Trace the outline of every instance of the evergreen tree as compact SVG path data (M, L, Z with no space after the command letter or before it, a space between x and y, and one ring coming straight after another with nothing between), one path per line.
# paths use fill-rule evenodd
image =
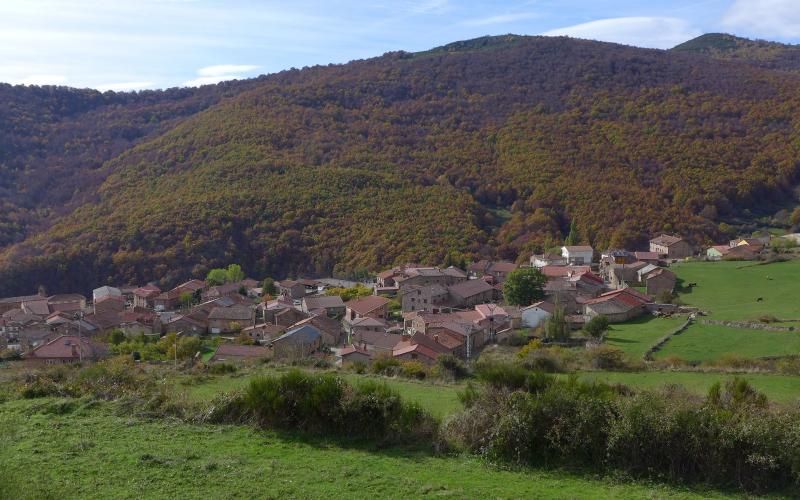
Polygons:
M580 236L577 227L576 220L572 219L570 226L570 230L568 235L564 243L567 246L577 245L580 241Z

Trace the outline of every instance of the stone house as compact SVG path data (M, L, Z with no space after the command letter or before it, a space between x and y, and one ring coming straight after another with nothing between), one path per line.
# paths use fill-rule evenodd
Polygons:
M645 275L644 280L646 288L646 294L653 296L658 296L664 293L673 293L677 279L676 275L672 272L663 268L659 268Z
M692 256L693 249L690 243L681 237L666 234L662 234L657 237L650 240L649 248L651 252L656 253L665 258L670 259L681 259Z
M346 307L341 297L337 295L333 295L329 296L306 296L301 301L301 310L308 315L315 311L324 310L328 317L335 318L341 318L345 316Z
M274 356L278 358L285 359L295 360L304 358L316 351L322 346L322 334L317 328L309 324L291 329L273 341L272 344Z
M349 301L345 304L346 308L346 312L345 317L349 320L354 320L358 318L368 317L385 320L389 317L388 306L390 300L384 297L377 295L371 295L371 296Z
M208 316L208 326L209 332L213 334L232 333L254 324L255 318L255 312L253 308L245 306L233 306L231 307L216 307L212 309Z

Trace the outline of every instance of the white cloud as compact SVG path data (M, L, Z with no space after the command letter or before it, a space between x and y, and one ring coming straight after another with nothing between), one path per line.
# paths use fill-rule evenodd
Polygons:
M247 73L259 68L257 65L229 65L217 65L205 67L198 70L198 75L205 77L214 77L228 75L235 73Z
M108 91L127 91L147 89L155 86L155 82L149 81L136 81L132 82L122 82L97 85L97 89L103 92Z
M771 39L776 37L793 38L800 37L800 3L796 0L735 0L723 16L722 25L733 30L739 30L747 34Z
M62 85L67 82L67 78L65 75L55 74L33 74L20 79L10 79L9 82L14 85Z
M541 34L547 36L566 36L632 45L640 47L659 48L665 49L673 47L703 33L683 19L668 17L621 17L594 21L563 28L548 31Z
M219 76L214 76L200 77L184 82L181 86L190 87L198 87L204 85L215 84L223 81L230 80L238 80L246 78L238 75L221 75Z
M242 76L242 74L251 72L261 67L256 65L236 65L228 64L226 65L219 65L209 66L201 68L197 71L198 77L194 79L184 82L182 86L192 87L213 84L228 80L238 80L247 78L247 76Z
M409 6L409 11L416 14L440 14L450 10L449 0L419 0L421 1L412 2Z
M517 13L496 15L488 17L464 21L462 24L469 26L482 26L502 24L506 24L534 18L541 17L540 14L533 12L523 12Z

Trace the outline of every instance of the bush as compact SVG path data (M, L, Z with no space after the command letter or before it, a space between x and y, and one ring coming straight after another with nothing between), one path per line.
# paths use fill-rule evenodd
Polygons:
M381 354L374 358L371 365L371 371L375 374L381 374L391 376L395 375L400 371L399 368L401 363L399 359L394 358L391 354Z
M366 438L406 437L412 435L431 437L435 429L435 421L416 405L403 402L398 394L387 386L373 381L366 382L357 387L352 387L339 378L329 374L319 375L294 370L279 377L262 377L252 380L242 396L243 407L260 426L300 430L311 432ZM239 405L232 405L233 411L239 411ZM223 417L217 413L215 419ZM241 414L235 417L241 419Z
M470 371L464 361L450 354L439 355L437 359L437 365L439 368L440 374L444 377L453 380L460 380L470 376Z
M540 349L536 350L530 351L522 361L523 366L529 370L538 371L548 373L560 373L565 371L565 370L558 358L551 353L549 349Z
M427 370L425 366L421 363L417 361L406 361L401 363L402 372L403 376L410 378L414 378L420 380L425 379L427 375Z
M215 375L221 375L234 373L238 370L236 366L230 363L212 363L207 368L208 373Z
M367 372L368 365L365 363L361 361L355 361L349 365L349 369L354 372L358 374L363 374Z
M604 345L600 345L586 350L584 354L584 358L587 364L593 369L606 370L619 370L628 368L628 364L624 352L617 348Z
M529 465L559 465L588 467L604 473L611 469L638 476L745 488L750 491L780 490L795 485L800 479L800 434L797 429L800 422L800 410L774 410L769 408L765 398L742 379L736 379L714 386L705 401L671 387L657 392L646 391L633 395L604 384L587 384L572 377L567 380L545 378L536 390L501 390L488 386L480 391L469 385L460 396L466 408L443 425L443 438L451 447L479 452L493 460Z
M533 339L525 345L518 351L517 356L520 360L526 358L531 351L536 350L542 348L542 343L540 339Z
M608 330L610 324L605 315L599 315L594 317L588 322L584 325L583 329L586 334L594 338L600 338L604 332Z

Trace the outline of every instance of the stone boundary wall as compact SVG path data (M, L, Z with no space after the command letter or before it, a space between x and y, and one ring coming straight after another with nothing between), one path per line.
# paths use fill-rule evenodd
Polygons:
M653 361L653 354L658 351L674 336L679 335L685 331L694 321L694 316L689 316L685 322L677 328L671 332L657 340L644 354L644 361Z
M798 331L798 328L793 326L788 327L775 325L759 322L738 321L718 320L712 320L702 320L701 323L703 324L723 326L732 328L751 329L779 332L793 332Z

